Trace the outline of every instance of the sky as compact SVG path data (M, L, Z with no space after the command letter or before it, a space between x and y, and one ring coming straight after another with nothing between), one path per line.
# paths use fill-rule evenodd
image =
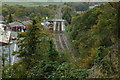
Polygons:
M120 0L0 0L0 1L5 2L62 2L60 1L65 2L116 2L120 1Z

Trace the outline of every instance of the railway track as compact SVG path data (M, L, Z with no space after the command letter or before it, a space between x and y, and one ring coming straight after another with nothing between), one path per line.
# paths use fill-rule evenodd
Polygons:
M64 35L60 35L61 43L63 47L63 49L68 49L67 43L66 42L64 38Z
M68 50L69 50L68 46L66 41L67 41L65 37L64 38L64 33L63 33L59 31L57 32L56 32L52 35L54 35L54 42L56 46L56 49L61 51ZM57 15L56 13L55 19L62 19L62 14L61 9L62 11L62 6L60 6L60 8L58 10ZM59 27L62 25L58 24Z
M59 45L61 45L59 41L60 40L56 40L57 45L56 43L56 45L58 49L58 50L62 50L62 47ZM58 48L58 46L59 46L59 47Z
M61 51L68 50L70 49L68 47L65 39L63 33L57 33L59 34L54 34L54 42L56 46L56 49Z
M62 50L61 44L59 38L58 34L53 34L54 39L53 37L53 39L57 50Z

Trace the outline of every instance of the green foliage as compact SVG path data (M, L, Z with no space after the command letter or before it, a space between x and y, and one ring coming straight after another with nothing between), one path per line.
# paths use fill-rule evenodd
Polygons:
M38 24L33 24L35 25L29 25L28 30L28 32L24 33L21 34L23 35L19 34L20 39L18 43L19 49L20 50L16 53L18 53L18 57L22 58L23 64L26 64L26 67L28 70L32 68L34 63L34 65L36 64L40 61L38 60L41 60L41 55L42 57L43 53L40 53L46 51L47 51L47 48L49 48L49 45L46 46L47 47L46 50L45 49L45 48L44 49L44 51L42 48L42 51L41 51L41 47L40 49L39 46L44 47L45 47L45 46L42 44L47 44L47 35L42 32L41 28L42 26Z
M102 54L104 53L106 48L102 46L101 45L98 49L98 51L95 57L95 61L94 59L95 63L95 64L100 65L101 63L102 58L103 59L106 54Z
M2 78L25 78L26 74L27 75L26 71L27 73L27 69L25 69L25 65L20 62L21 63L16 63L12 66L8 66L8 65L3 68L4 72ZM23 76L23 74L24 74L24 75Z
M17 5L18 6L29 7L42 6L57 5L63 4L64 3L58 2L46 2L48 3L44 2L3 2L4 5L8 5L12 6Z
M37 23L36 20L33 20L33 25L35 25Z
M53 74L48 77L53 78L58 78L62 79L71 78L80 78L78 79L82 78L86 78L89 72L89 70L87 69L73 69L71 68L69 63L63 62L65 63L63 63L56 68L58 69L54 72L53 73Z
M24 9L20 8L18 8L15 13L15 16L20 17L21 17L25 16Z
M13 18L11 14L10 13L8 19L7 23L9 23L13 22Z
M9 13L8 9L6 8L2 8L2 14L3 16L7 16Z
M106 5L102 5L96 8L89 10L86 12L80 15L73 18L72 21L71 37L75 46L76 49L79 53L81 59L83 63L84 64L80 63L83 65L83 69L87 64L89 69L94 62L95 56L96 54L97 56L96 63L100 63L100 62L103 58L106 54L107 56L108 50L109 52L109 47L111 47L115 42L116 44L117 38L115 37L116 35L117 23L116 19L117 21L117 11L108 4L104 4ZM100 50L97 49L100 48L104 48ZM89 59L91 60L86 60Z
M76 11L84 11L88 9L89 9L89 3L80 2L74 3L76 2L73 2L69 3L64 3L67 5L74 8Z
M66 32L69 32L71 27L72 26L68 25L65 27Z
M72 17L73 13L73 9L70 7L66 5L65 5L62 10L62 14L63 12L62 17L62 18L66 20L70 25Z
M2 8L2 13L5 18L4 18L6 22L7 18L7 17L9 14L13 14L14 16L13 15L14 20L16 18L25 18L26 17L30 19L36 19L38 23L39 22L40 22L41 19L47 17L51 19L52 18L53 18L56 11L55 11L57 7L55 8L53 8L49 7L51 8L44 6L37 6L29 7L25 7L21 5L15 5L11 6L11 5L4 4Z
M18 36L19 38L22 37L26 37L27 36L26 32L18 32Z
M58 52L55 50L54 45L52 40L50 40L50 47L48 55L48 58L53 61L55 61L58 57Z
M45 34L41 29L42 26L38 24L34 23L34 25L29 25L28 30L27 32L23 33L19 33L19 38L20 40L18 41L19 51L17 52L15 52L20 59L20 61L11 66L6 68L5 71L10 70L7 72L5 72L3 78L8 78L9 74L10 73L11 73L10 76L12 78L48 78L48 76L52 74L52 72L56 70L59 64L63 62L62 58L60 61L60 56L58 52L55 49L53 42L49 37L49 35Z
M105 72L109 74L110 74L112 70L110 72L110 68L113 66L111 66L109 61L108 60L105 60L101 61L101 62L104 74Z
M19 36L18 44L19 48L19 52L14 52L19 55L18 56L20 59L20 61L11 66L7 67L9 66L4 67L4 74L3 78L9 78L7 77L14 78L42 78L49 79L53 78L64 79L62 80L69 78L86 79L90 71L90 68L94 65L92 64L97 64L97 65L101 64L104 70L110 70L110 62L106 60L102 60L107 54L109 51L109 47L111 47L117 40L115 34L116 34L115 30L117 29L116 26L116 10L112 8L108 4L89 10L81 15L75 16L72 18L73 14L74 13L72 8L67 4L66 3L63 9L63 18L67 20L70 24L72 19L72 23L70 30L68 28L67 31L70 31L72 41L78 53L78 57L80 58L79 66L77 68L73 67L73 63L66 60L72 55L73 58L73 54L68 54L66 50L66 54L61 53L57 51L56 52L55 46L53 42L50 38L48 34L47 34L43 31L43 27L38 23L43 19L40 19L47 16L50 17L54 17L50 14L54 15L54 11L52 10L56 10L57 6L44 7L38 6L40 7L32 7L26 8L22 6L16 6L16 9L20 10L16 12L12 11L9 11L13 14L20 17L22 16L26 16L30 17L33 21L33 24L28 26L28 32L23 33L19 33L18 38ZM4 12L8 14L6 9L10 10L6 4L5 7ZM78 6L79 5L74 5L76 9L77 10L81 10ZM86 10L89 7L87 6L82 10ZM80 4L81 8L82 7L86 5ZM24 11L23 13L19 12L20 11Z
M58 62L54 61L56 62L49 61L41 60L37 66L35 66L30 70L30 74L28 74L28 78L48 78L49 75L54 71L55 71L57 66L58 66Z

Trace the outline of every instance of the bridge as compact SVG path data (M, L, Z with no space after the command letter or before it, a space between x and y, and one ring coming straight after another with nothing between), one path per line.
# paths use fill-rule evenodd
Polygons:
M52 20L49 20L47 21L53 23L53 31L56 32L65 32L65 20L61 19L56 19Z

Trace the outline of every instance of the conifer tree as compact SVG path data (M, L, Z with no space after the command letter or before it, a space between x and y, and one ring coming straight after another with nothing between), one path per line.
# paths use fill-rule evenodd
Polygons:
M9 23L13 22L13 18L11 14L10 13L8 19L7 23Z

